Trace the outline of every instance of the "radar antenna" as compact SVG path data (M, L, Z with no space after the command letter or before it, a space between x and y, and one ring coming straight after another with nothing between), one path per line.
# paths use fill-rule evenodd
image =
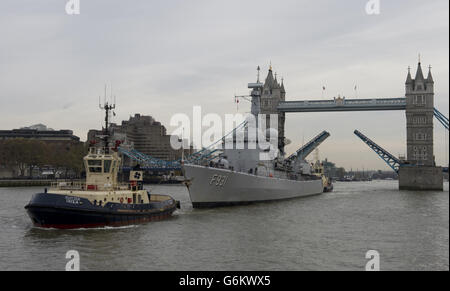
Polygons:
M103 129L103 134L101 138L103 140L105 151L105 153L109 153L109 142L110 134L109 130L110 118L110 112L116 108L115 99L113 104L109 104L106 100L106 85L105 88L105 100L104 105L99 104L100 109L105 111L105 126Z

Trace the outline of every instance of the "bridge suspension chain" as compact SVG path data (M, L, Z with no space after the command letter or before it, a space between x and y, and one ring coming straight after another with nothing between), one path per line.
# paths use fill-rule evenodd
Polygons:
M435 108L434 109L434 115L439 122L448 130L449 130L449 119Z

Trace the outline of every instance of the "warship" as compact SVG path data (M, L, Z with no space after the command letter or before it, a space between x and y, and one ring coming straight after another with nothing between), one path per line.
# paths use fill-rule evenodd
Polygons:
M185 182L194 208L205 208L237 205L280 200L316 195L333 190L332 182L323 173L323 168L316 168L297 153L286 159L281 151L277 151L277 155L269 159L261 160L261 155L267 153L267 149L260 149L249 144L262 142L250 139L249 130L259 131L259 135L265 136L267 143L271 138L271 128L263 130L258 125L258 118L261 112L261 98L263 91L267 89L264 84L259 81L259 66L257 83L249 83L248 88L252 90L249 100L252 104L250 117L241 127L236 129L231 136L222 138L219 154L208 159L193 162L188 160L183 162L182 169L185 178ZM235 138L240 134L243 138L244 147L237 147ZM250 120L256 120L256 129L252 129ZM225 145L231 143L235 145L229 150ZM282 141L283 145L288 144L288 141ZM321 140L329 136L325 131L326 135ZM238 133L239 129L244 132ZM212 153L216 151L208 150Z
M113 148L110 143L109 124L109 114L116 106L106 103L102 108L106 111L105 126L101 138L103 142L101 146L92 145L84 159L86 178L85 182L60 181L52 183L51 188L41 193L34 194L31 200L25 208L33 224L38 227L62 229L91 228L110 226L114 227L131 225L169 218L179 206L179 202L167 195L157 195L143 189L142 183L143 173L139 171L130 171L130 183L119 183L118 178L118 172L121 165L121 159L118 153L120 142L116 141Z

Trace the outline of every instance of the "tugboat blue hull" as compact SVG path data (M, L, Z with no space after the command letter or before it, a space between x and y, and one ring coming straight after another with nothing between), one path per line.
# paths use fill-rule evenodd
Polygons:
M89 200L78 197L43 193L35 194L29 204L25 208L34 225L38 227L64 229L89 228L93 228L109 226L115 227L138 224L153 221L168 219L177 208L177 202L173 199L162 202L155 202L144 204L130 204L108 203L103 206L97 206L92 204Z

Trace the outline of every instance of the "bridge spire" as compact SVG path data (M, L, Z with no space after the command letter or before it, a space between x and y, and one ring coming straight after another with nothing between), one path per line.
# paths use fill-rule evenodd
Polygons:
M281 84L279 83L277 77L278 79L278 74L279 73L275 72L274 87L274 89L281 89Z
M419 61L416 75L415 80L417 81L422 80L423 82L424 78L422 69L421 65L421 62Z
M434 83L434 80L432 76L432 72L431 71L432 67L430 64L429 69L427 80L428 83Z
M410 84L413 83L412 77L411 74L411 68L409 65L408 69L408 73L407 77L406 84Z
M274 81L273 70L272 65L270 65L269 71L265 81L265 87L268 88L272 88L274 87L274 83L275 79Z

